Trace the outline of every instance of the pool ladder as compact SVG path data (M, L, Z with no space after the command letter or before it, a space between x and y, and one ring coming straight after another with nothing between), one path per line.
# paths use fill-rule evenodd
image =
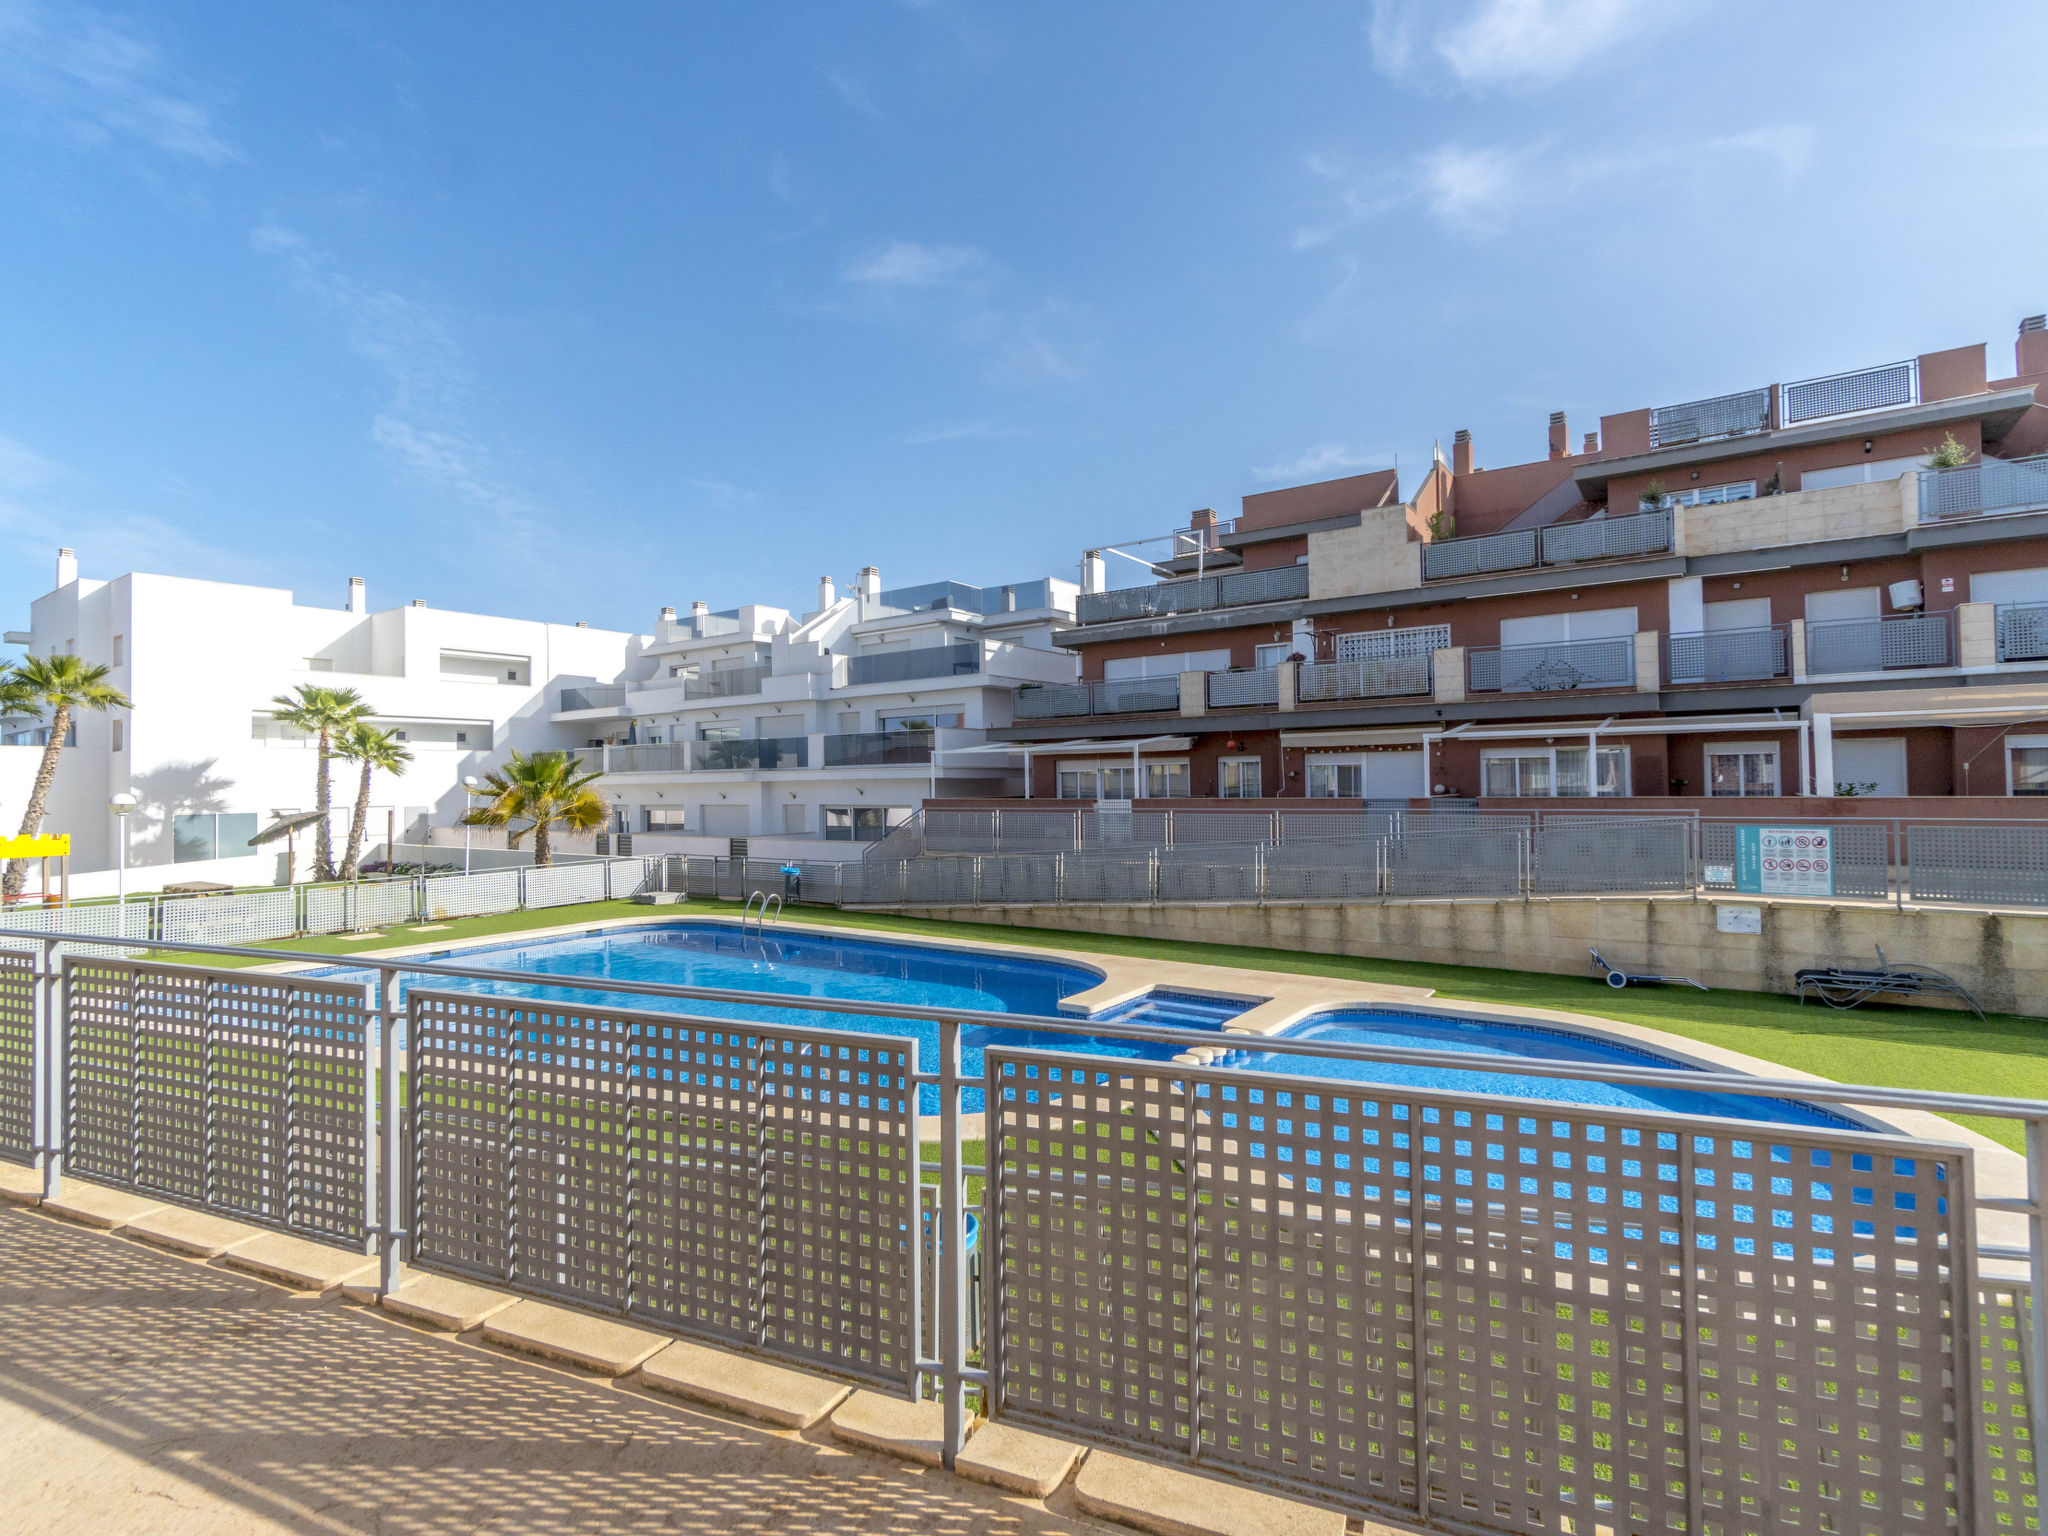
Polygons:
M774 920L780 921L784 900L781 894L757 891L748 896L742 915L742 934L746 933L749 922L753 923L757 934L765 935L765 926L772 916ZM754 906L757 900L761 903L757 912Z

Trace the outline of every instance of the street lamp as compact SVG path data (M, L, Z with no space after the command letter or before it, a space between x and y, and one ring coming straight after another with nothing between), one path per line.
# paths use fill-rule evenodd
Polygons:
M465 803L465 819L464 823L465 841L464 875L470 875L470 852L472 827L466 818L470 807L467 797ZM480 786L480 780L473 775L463 777L462 785L467 796L475 796Z
M132 793L121 791L112 796L108 807L116 820L117 873L117 906L125 901L125 870L126 818L137 808L138 800Z

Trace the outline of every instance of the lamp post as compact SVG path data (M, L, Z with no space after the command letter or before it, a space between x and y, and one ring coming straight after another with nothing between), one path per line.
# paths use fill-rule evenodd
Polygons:
M126 818L137 808L137 797L125 790L112 796L109 803L109 809L116 821L117 878L117 906L125 902L125 868Z
M462 786L465 791L465 819L464 824L465 838L464 875L470 875L470 853L472 826L465 820L470 807L468 798L475 795L480 785L479 779L473 775L463 777Z

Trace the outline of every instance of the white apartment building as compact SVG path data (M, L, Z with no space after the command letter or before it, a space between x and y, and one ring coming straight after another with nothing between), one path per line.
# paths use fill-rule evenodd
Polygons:
M303 606L286 590L135 573L108 580L81 579L71 550L58 557L55 588L32 603L30 628L4 637L41 655L71 652L111 667L110 681L132 700L133 709L81 716L61 762L44 831L71 835L73 873L111 869L116 859L110 797L127 790L140 804L127 819L128 889L142 890L189 878L257 884L286 877L280 847L248 848L248 838L280 813L312 808L315 744L274 720L269 701L308 682L355 688L374 707L373 722L403 736L415 759L402 775L377 774L365 843L423 839L428 825L450 826L466 806L460 781L503 762L509 753L579 746L589 732L557 724L553 704L564 686L619 678L645 662L648 637L586 627L445 611L417 602L372 613L360 578L348 582L345 607ZM0 829L11 834L19 823L47 731L36 721L0 719ZM333 768L337 860L357 791L358 769L338 760ZM299 876L310 873L311 834L295 836Z
M684 619L664 608L654 638L632 670L611 687L565 689L553 721L579 734L615 808L613 830L635 836L634 851L726 851L728 839L769 837L820 844L815 856L833 856L831 845L878 840L931 795L1013 795L1022 791L1022 756L984 745L986 730L1010 724L1014 687L1026 683L1071 683L1078 674L1071 654L1051 648L1053 633L1072 624L1077 585L1049 577L985 588L947 580L884 591L877 567L866 567L844 597L823 579L816 609L802 615L758 604L713 613L700 601Z

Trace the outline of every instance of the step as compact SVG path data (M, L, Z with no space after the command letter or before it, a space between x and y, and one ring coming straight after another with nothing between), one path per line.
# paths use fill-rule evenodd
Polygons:
M221 1261L225 1267L263 1278L298 1291L325 1292L377 1270L377 1261L361 1251L317 1242L287 1234L268 1232L223 1254Z
M504 1292L442 1276L426 1275L383 1297L381 1305L395 1314L440 1330L462 1333L477 1327L496 1314L514 1306L520 1299Z
M1082 1511L1163 1536L1346 1536L1345 1514L1238 1485L1097 1450L1087 1458L1075 1483L1075 1501Z
M483 1322L484 1341L515 1352L568 1364L602 1375L615 1377L627 1374L666 1346L667 1336L579 1311L524 1299Z
M852 1394L831 1413L830 1426L834 1439L931 1467L942 1463L943 1405L932 1401L914 1402L860 1389Z
M842 1384L747 1356L677 1340L642 1364L638 1380L651 1390L718 1408L754 1421L792 1430L809 1429L844 1401L852 1389Z
M183 1255L211 1260L265 1235L264 1229L203 1212L166 1206L131 1221L121 1228L122 1235Z
M6 1161L0 1161L0 1203L32 1206L41 1203L45 1176L40 1169Z
M43 1200L42 1209L81 1224L108 1230L118 1230L134 1220L162 1209L164 1203L159 1199L83 1183L67 1178L62 1183L60 1193L56 1198Z
M955 1460L955 1472L970 1479L1042 1500L1062 1485L1085 1451L1077 1445L1006 1424L987 1424L974 1434Z

